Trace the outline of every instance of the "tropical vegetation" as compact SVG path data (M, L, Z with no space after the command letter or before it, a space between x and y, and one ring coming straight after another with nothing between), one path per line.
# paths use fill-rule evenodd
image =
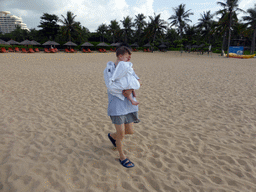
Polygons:
M48 40L52 40L62 44L68 41L71 41L79 45L87 41L92 42L104 42L109 44L119 42L124 42L130 44L136 43L141 47L148 43L156 49L163 43L170 50L179 50L181 47L186 50L189 45L203 45L206 50L210 44L214 51L222 54L222 50L229 51L229 46L240 45L245 46L246 50L249 50L251 54L255 52L256 20L256 4L246 11L239 8L238 0L224 0L221 2L216 2L220 9L214 13L208 11L201 13L197 23L192 26L190 16L194 14L192 9L187 10L184 3L173 8L173 13L166 21L161 18L161 14L150 16L146 16L142 13L137 15L133 18L129 16L124 17L119 22L117 19L111 20L109 25L103 23L97 27L96 32L91 32L77 20L76 15L69 11L59 19L57 15L45 13L41 16L40 24L38 26L39 30L31 29L28 31L21 29L18 25L15 30L10 33L4 34L0 34L0 39L7 41L11 39L19 42L27 39L36 41L40 43L44 43ZM238 19L239 12L245 13L241 20ZM217 20L212 18L217 15Z

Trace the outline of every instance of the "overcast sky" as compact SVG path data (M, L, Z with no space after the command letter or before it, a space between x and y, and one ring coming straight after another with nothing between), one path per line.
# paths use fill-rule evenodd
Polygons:
M82 26L87 27L92 32L96 31L99 25L103 23L109 25L111 20L117 19L117 21L123 20L124 17L129 16L135 19L135 15L142 13L146 16L154 16L154 13L158 14L161 13L161 19L170 22L169 17L174 14L173 8L177 7L181 4L186 4L185 9L186 11L190 9L195 14L189 17L193 21L189 24L196 24L200 16L204 12L211 10L211 13L213 13L222 7L216 4L218 1L222 2L226 2L226 0L175 0L0 0L0 11L10 11L12 16L14 15L22 17L23 21L27 25L30 30L32 28L41 29L37 27L40 23L40 17L44 14L42 13L54 14L61 18L61 14L66 17L67 10L77 15L75 20L80 22ZM253 7L255 0L239 0L239 8L246 10ZM241 12L237 17L245 16Z

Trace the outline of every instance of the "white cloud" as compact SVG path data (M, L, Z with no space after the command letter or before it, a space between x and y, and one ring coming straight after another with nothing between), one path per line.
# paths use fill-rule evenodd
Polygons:
M137 15L142 13L146 16L153 16L154 14L153 4L154 0L137 0L136 4L135 5L131 10L133 13L133 15Z
M85 1L78 0L74 0L70 1L66 1L65 5L62 9L57 11L58 16L62 15L66 16L67 11L71 11L73 13L78 16L74 19L80 22L82 26L84 26L88 28L91 32L95 31L98 27L100 24L104 23L108 25L110 24L110 21L115 19L119 22L121 20L125 17L129 15L129 6L126 2L125 0L108 0L110 1L101 0L97 1L97 2L89 0L83 0Z

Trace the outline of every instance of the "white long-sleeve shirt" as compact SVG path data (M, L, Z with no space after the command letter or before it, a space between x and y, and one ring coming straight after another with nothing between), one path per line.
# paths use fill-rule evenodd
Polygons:
M115 71L114 72L110 77L109 82L109 86L111 87L110 92L113 95L121 99L122 100L126 99L125 98L122 93L122 90L133 89L137 90L138 89L140 88L140 84L136 77L132 74L134 74L134 71L132 67L134 65L130 62L128 62L120 61L116 67Z

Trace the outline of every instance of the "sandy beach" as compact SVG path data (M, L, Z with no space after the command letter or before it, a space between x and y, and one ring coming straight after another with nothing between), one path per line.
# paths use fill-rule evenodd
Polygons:
M125 153L136 166L130 169L124 168L118 161L118 151L114 149L107 136L108 132L114 132L115 128L107 114L108 101L103 72L108 61L116 61L115 53L79 53L68 54L63 52L54 54L38 53L31 54L13 53L0 53L0 192L154 192L256 192L256 59L223 58L219 54L199 55L195 53L163 52L148 53L138 52L133 53L131 61L134 65L134 69L142 82L141 88L136 91L139 108L140 124L134 124L134 135L127 135L123 141Z

